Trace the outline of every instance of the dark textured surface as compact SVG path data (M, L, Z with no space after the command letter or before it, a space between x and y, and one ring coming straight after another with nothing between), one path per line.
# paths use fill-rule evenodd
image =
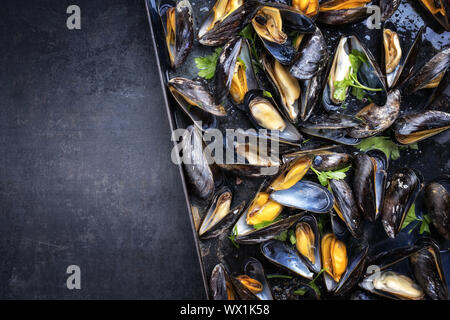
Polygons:
M141 0L76 1L82 12L82 30L69 31L66 27L66 7L75 2L63 1L10 1L2 2L0 27L0 298L204 298L204 291L178 169L170 160L171 143L166 112L161 101L162 97L144 5ZM70 291L65 287L67 266L72 264L81 266L82 289Z

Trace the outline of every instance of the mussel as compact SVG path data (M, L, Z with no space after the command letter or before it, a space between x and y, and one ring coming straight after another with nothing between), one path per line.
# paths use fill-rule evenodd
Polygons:
M347 269L348 262L347 249L345 243L337 239L333 234L330 233L325 235L322 239L321 244L321 250L323 267L328 275L332 277L336 283L339 283L341 277Z
M244 274L236 276L231 278L235 288L240 298L244 300L274 300L268 283L267 282L263 268L261 264L258 260L254 258L249 258L244 267Z
M341 87L342 81L350 79L353 75L353 68L360 64L356 74L356 80L360 82L365 89L363 90L364 94L371 98L374 103L380 106L385 106L387 99L387 92L384 77L373 56L365 47L356 36L350 36L341 38L337 47L329 73L326 85L323 92L322 103L326 110L331 111L335 111L340 110L348 95L350 87Z
M371 292L391 299L414 300L420 300L424 298L424 293L420 286L407 276L390 270L383 270L383 271L374 273L373 275L366 277L360 285L363 288Z
M308 211L318 213L324 213L328 212L333 208L334 202L334 198L329 190L311 181L301 180L289 189L283 190L275 191L270 194L270 198L274 201L283 205L284 206Z
M411 144L433 136L449 129L450 127L450 114L442 111L425 111L427 112L405 115L397 120L393 127L395 134L395 139L402 144Z
M389 19L398 8L402 1L400 0L380 0L380 7L382 12L382 16L381 19L383 22Z
M384 196L388 165L388 160L383 152L375 150L365 153L360 153L355 158L355 172L353 188L355 191L356 202L361 212L371 221L375 221L381 214Z
M291 6L296 9L299 10L311 18L315 18L318 15L319 11L319 0L292 0L291 2Z
M201 135L197 127L190 125L183 134L181 145L183 150L183 163L190 182L193 187L195 193L202 199L207 199L212 196L215 188L215 184L213 170L203 153L203 143Z
M450 47L444 49L435 55L431 60L427 61L424 65L411 75L407 83L407 92L413 93L419 90L426 89L432 89L437 88L444 77L450 65Z
M269 186L270 190L275 190L273 191L281 190L285 190L290 188L300 181L308 171L312 164L312 159L308 156L303 156L291 162L281 173Z
M296 243L295 243L297 250L301 257L312 272L317 273L322 269L320 250L320 234L317 221L313 215L308 214L301 217L295 227L295 235Z
M314 168L320 171L334 171L348 167L351 163L353 158L350 154L326 151L322 151L315 154L314 158L313 163Z
M371 3L371 0L320 0L320 7L318 21L322 23L334 25L352 23L363 19L368 16L367 5Z
M335 114L333 115L310 118L307 122L303 122L300 127L302 132L307 134L313 136L329 140L346 145L355 145L359 143L361 139L350 137L349 132L360 125L361 121L354 117L341 114Z
M434 226L441 236L445 238L446 240L450 240L450 195L449 193L443 184L436 182L432 182L426 186L424 190L425 204L427 211L431 218L432 222Z
M335 202L334 208L338 215L345 223L348 229L353 236L353 237L357 238L361 237L362 233L362 224L363 220L361 216L355 201L352 190L345 180L336 180L332 179L328 181L336 201Z
M382 219L381 217L382 224L387 235L391 238L395 238L400 230L408 211L415 200L422 187L422 178L420 174L411 169L406 168L402 168L397 170L390 179L385 195L382 211Z
M251 90L246 95L244 101L244 109L252 122L257 129L263 129L267 130L267 134L262 134L264 137L265 135L270 139L277 139L281 142L292 144L297 144L304 140L302 136L292 123L286 119L280 111L280 109L275 101L272 97L266 95L266 92L262 90Z
M214 99L205 87L199 82L181 77L177 77L169 80L168 86L170 91L180 107L196 125L201 122L206 124L207 126L211 126L215 121L213 116L218 116L222 117L227 115L226 109L221 105L215 103Z
M234 38L238 33L253 17L258 7L258 1L254 0L217 0L210 13L199 29L198 38L200 43L207 46L218 46Z
M265 70L275 90L281 105L283 112L290 121L294 123L298 121L300 109L299 107L301 92L301 88L298 80L291 75L288 68L270 56L266 55L262 55L262 62Z
M401 98L401 94L400 90L396 89L388 93L386 104L383 106L377 106L374 102L368 105L359 111L355 116L363 121L356 128L349 130L349 135L352 137L361 139L373 136L382 132L389 128L397 119L400 112Z
M230 277L227 272L225 268L222 264L217 264L214 268L211 275L210 282L210 288L212 295L213 300L237 300L238 297L232 285Z
M250 90L257 89L258 85L254 71L249 46L247 40L240 38L230 40L225 46L219 57L215 73L216 93L215 97L218 104L225 100L226 96L229 94L235 103L239 104L243 102L246 93Z
M269 53L282 64L286 65L290 65L297 54L297 50L294 43L294 38L291 33L302 34L313 33L316 29L312 20L302 13L289 6L275 3L260 6L256 14L252 20L253 27Z
M422 239L418 241L423 247L423 248L413 253L409 258L413 272L417 281L421 286L429 297L434 300L448 300L448 290L438 246L435 242L430 239Z
M173 0L163 0L159 5L159 14L161 18L165 35L166 44L168 52L170 63L173 68L177 68L181 66L191 51L194 39L194 22L193 11L190 2L187 0L180 0L176 1L176 5Z
M448 31L450 31L449 14L450 16L450 5L448 1L444 0L420 0L420 2L433 17Z

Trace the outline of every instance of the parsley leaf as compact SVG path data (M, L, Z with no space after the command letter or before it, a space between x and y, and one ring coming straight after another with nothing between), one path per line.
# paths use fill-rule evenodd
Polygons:
M389 137L383 136L373 137L367 138L363 140L358 144L355 147L361 151L367 151L376 149L384 152L387 158L391 158L393 160L397 160L400 156L400 150L403 150L409 148L416 150L418 150L418 146L417 143L406 146L401 146L394 143Z
M357 75L359 69L363 63L367 64L368 62L367 57L361 52L356 50L352 50L352 52L349 56L351 66L349 69L349 73L343 80L339 81L335 81L334 86L333 98L339 101L346 101L347 91L349 87L353 87L351 93L359 100L363 100L365 95L364 90L377 92L382 91L382 88L372 88L365 86L359 82Z
M312 167L311 168L316 174L321 185L326 187L328 184L328 180L332 179L337 180L341 180L345 179L346 175L346 172L350 169L351 165L342 169L334 171L320 171Z
M256 71L259 69L263 69L262 65L259 62L259 56L258 52L256 48L256 41L257 35L253 28L252 24L248 24L245 28L243 28L239 34L242 37L246 38L248 41L250 45L251 54L253 57L252 63Z
M320 298L321 293L319 288L315 283L315 282L318 278L325 270L326 269L322 269L315 277L315 278L308 283L308 287L309 285L316 293ZM307 290L306 288L301 288L294 291L295 296L296 295L298 295L302 296L306 294Z
M407 215L405 219L401 228L401 230L405 228L410 224L416 221L420 222L418 223L414 226L414 227L410 229L408 233L410 233L420 224L419 234L423 234L425 232L430 233L429 223L430 224L431 223L431 219L428 215L424 215L422 219L416 216L415 209L415 204L413 204L408 211Z
M233 230L229 237L228 237L236 248L239 249L239 245L235 240L235 239L237 235L237 227L236 225L233 229Z
M278 235L273 238L276 240L278 240L283 242L286 241L288 233L287 230L282 231L279 235Z
M204 57L199 57L195 58L195 61L198 71L199 69L198 76L208 80L213 78L215 73L217 63L219 56L221 53L223 49L221 48L216 48L215 52L210 55L208 55Z
M291 279L294 277L287 275L271 274L272 275L267 275L266 278L269 279L277 279L275 278L284 279Z
M264 90L263 92L263 96L269 98L273 98L272 94L268 91Z
M281 216L279 216L272 221L264 221L260 223L253 225L254 229L258 230L259 229L263 228L276 222L282 219Z
M295 234L293 230L289 230L289 240L293 246L294 245L296 244L296 238Z

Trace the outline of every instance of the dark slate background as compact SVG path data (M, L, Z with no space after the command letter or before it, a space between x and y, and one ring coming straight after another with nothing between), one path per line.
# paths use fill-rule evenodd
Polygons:
M178 170L170 161L171 142L168 120L162 101L162 96L145 8L144 0L123 0L25 1L10 0L1 2L0 20L0 299L46 299L167 298L176 299L205 297L200 271ZM66 7L74 3L81 7L82 30L69 31L66 27ZM66 267L72 264L81 266L82 289L69 291L66 287Z

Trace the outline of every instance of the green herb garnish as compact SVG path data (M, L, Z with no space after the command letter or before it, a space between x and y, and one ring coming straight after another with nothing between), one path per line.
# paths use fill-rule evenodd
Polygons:
M253 225L254 229L258 230L259 229L263 228L276 222L282 219L281 216L276 217L273 221L264 221L260 223Z
M425 232L431 233L430 232L429 224L431 223L431 219L429 215L425 215L421 218L417 217L415 211L415 204L413 204L410 208L405 219L401 228L401 230L407 227L409 224L417 221L418 223L414 227L410 229L408 233L411 233L420 223L420 228L419 233L422 234Z
M228 237L236 248L239 249L239 245L235 240L235 239L237 235L237 226L235 226L232 231L232 232L229 237Z
M263 92L263 96L269 98L273 98L272 94L268 91L264 90Z
M418 150L418 146L417 143L412 144L407 146L401 146L394 143L389 137L382 136L372 137L363 140L358 144L355 147L362 151L367 151L375 149L379 150L385 153L386 157L396 161L400 156L400 150L404 150L408 148L415 149L413 150Z
M367 64L368 62L366 57L363 53L356 50L352 50L352 52L349 56L351 66L349 69L349 73L347 77L343 80L334 82L334 91L333 96L335 100L342 101L346 101L347 91L349 87L353 87L351 92L358 100L362 100L365 96L364 90L374 92L378 92L382 91L382 88L372 88L365 86L359 82L357 75L359 69L363 63Z
M288 233L287 230L282 231L279 235L278 235L273 238L276 240L278 240L283 242L286 241Z
M266 275L267 279L278 279L276 278L283 279L291 279L294 277L287 275L272 274L270 275Z
M258 52L256 48L256 43L257 35L253 28L252 24L248 24L245 28L243 28L239 34L241 36L247 39L250 45L251 55L252 55L254 59L252 61L253 65L256 70L255 71L259 69L263 69L262 65L259 62L259 56Z
M318 178L318 179L322 186L328 186L328 180L332 179L337 180L341 180L345 179L346 175L346 173L351 167L352 166L348 166L348 167L334 171L320 171L312 167L311 168L316 174Z
M318 278L325 270L326 269L322 269L316 276L315 278L308 283L308 287L309 285L316 293L319 297L321 294L319 288L315 283L315 282ZM298 289L294 291L294 294L297 295L302 296L306 294L307 290L305 289Z
M221 53L223 49L221 48L216 48L214 53L211 54L204 57L199 57L195 58L195 61L198 71L199 69L198 76L208 80L213 78L216 70L216 67L219 56Z

